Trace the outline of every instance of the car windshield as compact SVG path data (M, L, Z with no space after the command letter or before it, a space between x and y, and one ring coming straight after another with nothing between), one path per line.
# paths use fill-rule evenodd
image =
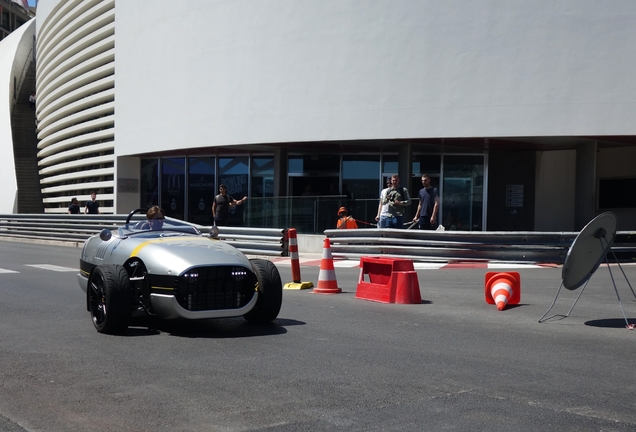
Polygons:
M123 235L127 236L146 233L149 234L159 233L163 234L168 233L178 233L199 235L201 233L192 225L176 219L166 218L167 219L142 220L132 221L128 224L121 227L119 232Z

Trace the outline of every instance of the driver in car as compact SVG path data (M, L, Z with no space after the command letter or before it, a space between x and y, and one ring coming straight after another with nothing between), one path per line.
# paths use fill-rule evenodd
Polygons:
M157 206L153 206L148 210L146 215L150 230L158 230L162 229L164 220L165 220L165 215L163 209Z

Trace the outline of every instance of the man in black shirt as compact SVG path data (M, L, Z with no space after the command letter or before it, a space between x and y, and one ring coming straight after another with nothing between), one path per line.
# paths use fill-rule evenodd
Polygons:
M80 207L77 198L72 198L71 203L71 204L68 208L68 214L79 214L80 212Z
M419 221L419 228L423 230L435 230L437 223L437 216L439 205L439 196L438 189L431 186L429 175L424 174L421 179L423 187L419 192L419 204L413 221Z
M246 196L239 200L235 200L232 196L227 194L227 187L225 184L221 184L219 188L220 193L215 198L212 207L212 212L214 219L215 226L227 226L229 219L229 212L230 208L241 204L247 200Z
M87 201L84 211L85 214L99 214L99 204L96 200L96 192L94 191L92 192L91 193L91 200Z

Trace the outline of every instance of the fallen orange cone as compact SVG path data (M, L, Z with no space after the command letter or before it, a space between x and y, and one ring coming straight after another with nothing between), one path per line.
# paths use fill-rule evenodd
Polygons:
M498 310L501 311L509 304L517 304L520 302L521 286L519 273L515 272L488 272L485 276L485 299L488 304L496 304Z
M336 278L333 259L330 246L330 241L326 237L324 241L323 252L317 285L313 290L314 293L330 294L341 293L342 291L338 286Z

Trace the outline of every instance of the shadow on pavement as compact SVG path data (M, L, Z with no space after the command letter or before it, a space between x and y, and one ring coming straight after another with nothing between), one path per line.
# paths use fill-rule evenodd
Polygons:
M616 318L614 319L605 319L586 321L585 325L594 327L607 328L626 328L625 318ZM636 318L628 318L629 323L632 324L636 323Z
M259 324L249 323L243 317L235 318L200 320L163 320L152 317L133 317L129 327L123 336L133 337L138 336L151 336L166 333L174 336L194 338L238 338L279 335L287 333L286 327L307 324L304 322L290 319L278 318L271 323Z

